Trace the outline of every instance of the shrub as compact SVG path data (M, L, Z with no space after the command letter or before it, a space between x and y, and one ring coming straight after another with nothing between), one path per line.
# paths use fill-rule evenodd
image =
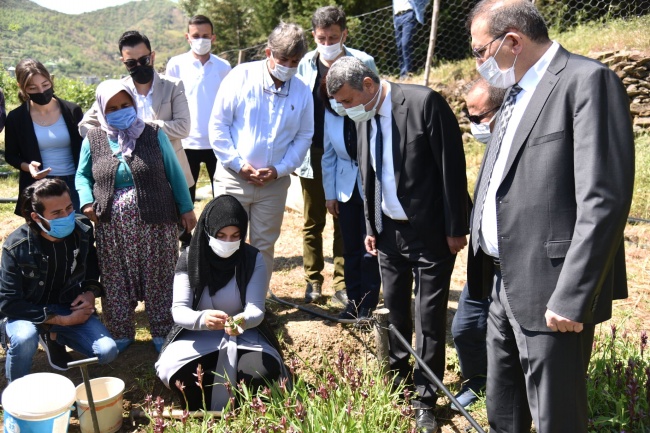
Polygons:
M224 432L235 433L252 432L265 433L276 432L313 433L326 431L349 432L413 432L409 391L401 387L393 391L391 378L380 369L367 365L355 366L341 349L333 367L324 357L322 374L306 366L315 378L314 384L307 383L300 374L292 387L288 385L286 378L254 393L242 383L228 387L231 392L230 402L222 412L222 419L216 419L206 416L201 420L193 418L186 410L180 420L164 419L160 416L164 408L164 402L150 398L145 402L145 409L152 420L147 430L153 433L161 433L166 430L172 432ZM295 358L289 363L292 376L301 362ZM200 365L197 373L198 381L196 385L203 387ZM179 388L195 385L176 383Z
M610 335L597 335L594 341L594 353L591 360L587 382L589 406L589 432L650 432L650 364L648 360L648 337L646 331L641 332L638 340L631 337L625 331L619 336L615 325L612 325Z

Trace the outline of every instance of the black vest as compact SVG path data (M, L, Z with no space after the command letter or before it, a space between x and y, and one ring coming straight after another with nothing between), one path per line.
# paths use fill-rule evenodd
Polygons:
M146 124L142 133L136 142L135 149L130 157L123 157L131 171L136 191L138 207L142 221L149 224L172 223L178 222L178 213L172 190L167 178L158 139L158 126ZM92 161L92 173L94 180L93 193L95 201L93 206L99 220L103 222L109 222L111 218L111 211L113 199L116 173L120 162L111 150L106 132L97 127L88 131L87 137L89 141Z

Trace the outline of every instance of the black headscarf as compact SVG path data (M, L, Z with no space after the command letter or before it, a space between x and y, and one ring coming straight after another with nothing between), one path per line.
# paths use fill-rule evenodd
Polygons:
M188 256L188 274L191 287L196 288L201 288L207 285L211 296L226 285L234 277L236 268L244 261L243 247L246 237L248 225L248 216L244 208L235 197L223 194L217 197L207 204L200 217L189 247ZM235 226L239 228L241 236L240 249L228 258L223 258L214 253L210 247L208 235L215 237L218 231L227 226Z

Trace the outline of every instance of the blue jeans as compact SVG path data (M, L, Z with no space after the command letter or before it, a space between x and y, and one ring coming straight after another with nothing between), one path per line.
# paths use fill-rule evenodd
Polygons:
M467 285L466 284L461 293L458 303L458 308L452 322L451 330L459 361L462 376L466 380L470 379L476 376L486 376L487 372L487 350L486 345L487 323L488 312L491 300L490 298L479 301L474 300L469 297Z
M100 321L96 315L92 315L85 323L71 326L65 326L53 325L49 331L56 334L58 343L69 347L87 357L98 357L100 364L106 364L115 359L118 353L115 343L109 332ZM6 327L7 337L9 345L6 355L6 376L9 382L29 374L32 364L32 360L38 347L39 325L24 320L8 319ZM69 307L61 305L47 305L48 310L58 315L67 315L71 313Z
M412 9L399 15L394 15L394 25L398 56L400 60L400 77L404 77L410 72L412 72L412 57L413 49L411 41L417 22L415 13Z
M352 197L346 202L339 202L339 224L343 241L344 273L346 289L349 301L352 301L357 308L365 308L374 309L378 304L381 280L378 261L377 257L370 254L366 251L364 242L366 235L366 229L364 211L364 205L357 186L355 186Z

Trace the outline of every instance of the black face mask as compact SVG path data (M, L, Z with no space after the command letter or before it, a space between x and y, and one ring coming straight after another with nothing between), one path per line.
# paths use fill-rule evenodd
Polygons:
M41 93L28 93L30 100L39 105L47 105L52 99L54 94L53 92L53 88L50 88Z
M136 83L141 84L146 84L152 81L154 73L153 67L139 65L129 70L129 74Z

